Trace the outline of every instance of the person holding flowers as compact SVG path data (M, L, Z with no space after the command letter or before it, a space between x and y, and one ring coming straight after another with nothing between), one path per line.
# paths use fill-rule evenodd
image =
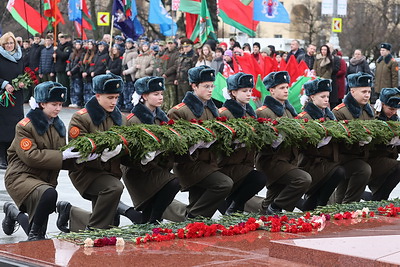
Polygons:
M12 81L24 72L24 64L22 58L22 52L20 47L17 43L14 35L12 32L8 32L0 37L0 117L2 118L0 121L0 169L7 169L7 151L15 135L15 127L20 120L24 118L23 101L24 103L23 91L20 89L26 86L21 82L14 85Z
M40 84L34 88L34 99L31 98L32 108L24 119L17 124L15 137L9 149L9 165L4 178L7 191L16 204L5 202L3 209L5 216L2 225L4 233L10 235L14 233L16 221L18 222L28 236L28 241L45 239L48 217L56 210L57 193L56 189L59 170L73 168L76 164L70 160L80 157L80 152L73 152L73 147L62 152L60 148L66 144L66 131L64 123L58 116L66 97L66 88L61 84L49 81Z
M72 207L70 203L66 201L61 201L57 203L57 210L59 214L57 221L57 226L60 230L65 232L96 228L102 229L106 229L116 224L114 219L124 186L120 180L122 173L120 167L120 158L113 158L119 155L122 149L121 143L113 149L107 148L100 154L92 154L86 160L88 161L77 165L75 169L69 171L69 175L74 187L78 190L82 197L92 202L92 213L88 212L76 207ZM69 138L74 139L87 133L94 133L100 131L108 131L112 126L117 125L119 126L127 124L125 118L116 106L119 95L123 87L123 82L121 77L110 73L98 75L93 78L93 91L95 94L86 105L85 108L78 111L72 116L69 127Z
M336 203L343 203L358 202L361 198L369 179L371 175L371 167L366 161L368 158L368 147L364 145L371 141L366 139L363 143L350 145L344 143L339 145L340 158L340 162L346 171L346 179L340 183L334 195ZM357 119L362 120L370 120L374 119L374 111L370 105L369 102L371 94L372 76L366 73L357 72L357 73L348 75L348 85L350 89L349 93L346 95L342 103L337 106L333 109L333 113L338 120L344 120L344 124L348 120L353 120Z
M135 209L142 211L142 219L141 223L151 223L155 224L161 222L163 213L173 200L180 188L176 174L171 173L173 165L173 157L169 155L160 154L150 161L151 157L143 159L141 162L129 162L127 166L123 166L123 180L134 204ZM168 117L161 109L163 102L163 94L165 89L164 82L164 78L158 77L146 77L138 79L135 83L135 92L133 96L134 107L131 112L127 117L127 125L140 124L157 124L159 125L168 121ZM133 212L128 208L123 211L123 216L128 215Z
M296 204L308 189L312 181L311 175L297 166L298 154L298 150L293 147L283 147L285 143L281 144L277 141L270 147L265 147L256 157L256 169L267 175L267 193L266 198L262 200L261 208L261 212L268 214L275 214L283 211L281 210L291 211L295 208ZM290 77L287 71L282 71L278 72L272 72L266 76L263 80L264 85L271 95L266 97L263 106L257 109L256 113L258 117L274 120L282 117L293 118L297 116L297 113L292 105L288 102L288 88L290 81Z
M338 154L338 144L330 141L331 137L327 136L315 147L308 145L301 153L299 159L299 166L308 172L312 177L312 182L309 189L306 193L306 197L301 207L302 210L312 210L319 206L323 206L327 205L329 198L341 181L345 179L345 169L339 165ZM305 104L304 111L298 115L298 119L302 119L309 123L314 123L318 124L327 120L336 120L335 116L329 108L329 95L332 89L331 81L328 79L322 79L318 78L304 84L305 94L308 98L308 102ZM316 120L313 122L308 122L310 120Z
M220 205L230 193L233 185L232 179L220 171L215 154L207 148L211 145L209 144L203 144L195 151L190 155L188 154L177 160L174 167L174 172L179 178L181 184L182 190L189 191L189 204L187 207L187 218L193 218L199 216L212 217L215 212ZM189 69L187 74L192 91L187 92L182 102L171 109L168 113L169 118L175 120L181 119L200 124L202 120L208 120L213 119L219 116L217 108L211 99L211 95L214 88L215 72L212 68L203 65Z
M372 148L367 162L370 164L372 171L371 176L368 182L368 188L372 191L370 199L374 201L387 200L390 194L400 181L400 162L397 161L398 155L398 136L396 136L389 145L377 145ZM375 118L384 121L399 121L398 112L400 108L400 90L397 88L382 88L379 99L376 104L376 113ZM389 125L387 123L389 131L392 131Z
M221 155L218 164L221 168L221 172L232 178L234 184L230 196L226 199L227 207L226 214L231 214L235 212L243 212L246 202L260 191L265 186L267 178L264 173L254 170L254 163L255 151L244 147L239 147L229 156L225 156ZM254 79L252 75L239 72L227 78L227 87L231 99L226 100L222 108L219 109L220 117L225 117L228 119L248 117L256 117L255 111L249 104L252 94L252 89L254 86Z

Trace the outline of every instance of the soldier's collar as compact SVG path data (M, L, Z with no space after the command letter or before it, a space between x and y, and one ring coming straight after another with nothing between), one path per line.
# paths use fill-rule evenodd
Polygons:
M93 96L87 103L85 106L92 121L96 126L98 126L106 119L108 115L112 118L113 121L116 125L121 126L122 124L122 115L120 111L117 106L112 112L109 113L104 110L100 105L97 100L95 96Z
M64 124L60 118L58 117L54 118L51 123L41 109L37 108L37 109L29 111L26 117L27 117L31 120L32 124L37 132L40 136L44 135L49 128L52 123L61 137L65 137L66 135L66 129Z
M133 109L132 112L133 113L137 116L142 123L147 124L154 124L155 120L155 119L159 119L161 121L167 122L168 118L165 113L161 109L157 107L154 114L150 109L149 109L142 103L139 102Z
M227 108L232 114L235 118L241 118L246 115L247 112L250 116L252 116L256 117L256 115L253 108L248 104L247 104L244 106L243 106L233 99L230 99L226 100L223 106Z
M197 118L200 118L201 116L204 112L205 107L202 101L196 96L194 94L192 91L188 91L190 92L187 92L182 102L185 103ZM208 100L206 105L211 111L214 117L219 117L218 110L212 100Z
M264 101L264 105L268 107L279 117L283 116L285 109L289 110L290 113L295 117L298 115L294 108L289 102L287 99L284 103L285 104L280 103L279 101L275 99L271 96L266 96L265 100Z
M344 99L343 101L350 112L355 118L359 118L362 114L362 113L364 109L367 113L369 117L374 117L374 113L370 105L370 104L367 103L366 105L362 106L357 102L351 94L352 93L348 93Z

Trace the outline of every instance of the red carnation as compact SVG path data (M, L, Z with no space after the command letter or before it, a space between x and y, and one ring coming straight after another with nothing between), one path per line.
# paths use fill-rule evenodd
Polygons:
M309 121L308 118L304 118L303 121L306 123Z
M278 125L279 123L277 120L273 120L272 123L274 125Z
M167 122L168 125L172 125L175 124L175 121L171 119Z
M344 120L343 123L348 124L349 122L349 120Z
M195 119L191 119L190 122L193 123L197 123L197 120Z
M318 120L322 123L325 122L325 118L321 118Z

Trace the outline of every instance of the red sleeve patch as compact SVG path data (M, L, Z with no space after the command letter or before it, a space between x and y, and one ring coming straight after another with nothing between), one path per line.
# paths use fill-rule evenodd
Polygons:
M338 105L332 110L336 110L336 111L341 109L342 108L346 106L345 103L342 103Z
M131 114L127 115L126 119L129 120L133 117L134 117L135 114L133 113L129 113Z
M30 119L29 118L26 118L22 119L19 123L20 125L25 126L30 122Z
M88 109L84 108L76 112L79 114L82 115L87 113L87 110Z
M177 105L172 108L178 110L184 106L186 106L186 104L185 103L181 103Z
M304 111L299 114L298 113L298 117L304 117L307 113L308 112Z
M20 142L20 147L21 149L26 151L30 149L32 146L32 142L31 140L27 138L23 138Z
M79 136L80 134L80 129L78 127L74 126L70 128L69 133L69 134L71 138L75 138Z

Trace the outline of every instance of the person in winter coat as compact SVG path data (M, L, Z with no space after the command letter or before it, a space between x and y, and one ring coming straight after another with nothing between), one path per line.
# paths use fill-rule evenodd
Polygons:
M106 74L106 71L108 67L109 55L108 56L109 50L109 46L104 41L100 41L97 47L98 47L96 55L94 56L93 63L91 63L90 71L90 75L92 78L98 75L102 74Z
M134 39L128 38L125 43L126 47L125 52L123 55L122 64L122 73L124 81L124 88L120 96L118 105L122 112L130 112L133 107L131 100L132 96L134 92L134 83L135 79L134 72L134 67L138 53L133 40Z
M210 67L214 69L217 73L220 69L220 66L223 65L223 56L224 52L222 48L216 48L215 55L215 56L212 61Z
M382 43L380 47L380 53L382 55L378 58L376 66L375 77L375 86L374 88L375 94L379 95L382 88L396 88L399 86L398 73L399 68L397 62L391 54L391 44L387 43Z
M342 57L342 53L343 52L339 51L337 53L337 58L339 58L340 62L340 67L336 75L337 94L339 102L341 102L344 97L344 96L346 93L346 79L347 65L345 61Z
M365 56L362 55L362 51L360 49L356 49L353 54L353 57L350 59L348 68L347 69L347 73L346 75L352 74L360 72L367 73L371 75L372 75L369 65Z
M86 51L84 54L82 62L81 69L83 84L83 103L85 104L90 100L93 95L92 78L90 71L91 65L93 64L97 49L96 48L95 41L93 40L88 40L87 45Z
M0 94L4 96L8 95L13 98L15 105L6 105L6 103L0 104L0 130L0 169L7 169L7 150L15 136L15 127L20 120L24 117L23 102L24 102L23 95L23 90L19 90L26 85L19 83L16 89L12 83L12 80L18 77L18 75L23 74L24 71L21 48L18 46L14 36L11 32L6 32L0 39Z
M67 94L65 106L67 106L71 103L70 96L70 80L66 73L66 69L67 61L72 51L72 44L70 40L70 36L63 33L58 33L58 45L53 47L54 50L53 59L55 62L54 69L56 74L57 82L62 83L67 89Z
M141 52L136 59L135 66L134 65L135 79L137 79L142 78L147 76L151 76L153 72L154 63L153 58L154 60L154 57L151 50L150 49L149 44L148 42L144 42L141 46L140 48Z
M166 43L167 41L167 48L164 53L161 57L162 71L162 76L165 80L165 88L163 106L163 110L169 110L174 106L178 104L176 95L177 93L177 87L174 83L176 77L177 67L175 63L179 56L179 52L177 48L177 44L175 40L171 38L167 38Z
M82 64L83 57L84 55L83 44L81 40L75 40L74 43L74 47L72 52L67 62L66 71L68 76L70 77L71 81L70 86L71 84L70 96L71 104L68 106L75 108L83 106L83 85L81 68Z
M48 35L45 39L45 47L41 50L39 66L39 77L41 82L46 81L55 81L55 72L53 54L54 53L53 46L53 41L52 37Z
M212 51L210 46L206 44L204 44L201 50L200 54L196 63L195 66L207 65L207 66L211 67L211 63L214 57L213 55L213 51Z
M72 152L73 147L62 152L60 148L66 144L66 131L64 123L58 116L66 95L66 88L60 84L48 81L40 84L34 90L34 105L25 118L19 122L16 128L16 134L9 150L9 165L4 178L7 191L17 206L7 201L3 209L5 217L2 223L3 230L8 236L14 232L15 222L19 222L28 237L28 241L40 240L45 239L48 217L56 210L57 193L56 189L59 170L73 167L74 163L66 160L80 157L80 152Z
M38 73L40 58L41 50L43 49L43 45L40 44L41 40L41 37L39 33L38 33L36 34L35 34L33 43L32 43L29 55L29 65L28 65L31 69L31 70L35 71L36 75L38 75Z
M122 58L120 54L120 46L114 44L109 53L109 59L106 72L108 75L108 73L112 73L119 76L122 74Z
M221 172L232 178L234 184L231 192L226 201L226 205L227 209L225 214L231 214L237 212L243 212L246 202L264 188L266 184L267 177L261 172L254 170L254 163L255 151L249 149L244 147L238 148L229 156L221 155L217 164L221 168ZM220 116L229 119L256 116L255 112L249 103L254 85L254 79L252 75L240 72L227 78L227 86L231 99L228 99L219 110Z
M166 208L173 200L180 188L178 179L176 174L172 174L173 160L170 155L166 155L160 154L153 159L149 158L145 158L140 162L130 162L127 166L123 168L124 175L123 176L124 183L127 188L136 209L142 211L142 219L141 223L151 223L155 224L162 221L162 216ZM159 77L146 77L138 79L135 83L135 93L133 98L135 99L135 105L131 112L127 117L127 125L140 124L160 124L168 121L168 117L160 108L163 101L164 83L164 79Z
M193 218L199 216L207 217L211 218L220 205L230 193L233 185L232 179L221 172L218 166L216 155L206 147L199 148L191 155L185 155L175 163L174 172L179 178L182 190L189 191L189 204L187 207L187 218ZM169 118L175 120L181 119L189 121L194 119L197 120L204 120L213 119L219 116L217 108L211 99L212 90L214 89L215 71L209 67L205 66L198 66L190 69L187 74L193 91L187 92L185 97L181 103L171 109L168 113Z
M327 79L331 79L332 77L333 65L333 61L330 49L327 45L324 45L320 47L320 51L319 55L318 53L314 62L313 70L315 71L315 75L321 78Z

